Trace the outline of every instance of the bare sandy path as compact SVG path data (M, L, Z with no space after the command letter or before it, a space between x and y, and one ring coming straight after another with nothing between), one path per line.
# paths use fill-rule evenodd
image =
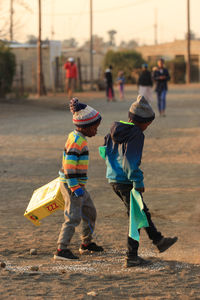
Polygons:
M104 246L106 252L102 255L83 256L78 262L56 263L52 260L57 238L63 220L62 211L43 220L42 225L37 228L22 217L34 189L39 187L55 178L60 167L62 152L66 137L73 127L71 121L71 113L65 110L65 98L61 95L35 100L0 102L0 189L1 193L0 224L0 261L6 262L6 268L0 270L0 299L93 299L87 293L95 290L97 299L199 299L200 267L200 204L199 200L200 190L199 184L200 170L200 86L185 86L171 87L168 97L167 118L157 118L146 133L142 165L145 177L146 190L144 198L150 209L155 223L162 233L170 236L177 235L179 239L178 243L168 251L160 255L151 244L143 231L141 235L140 255L152 259L152 264L147 268L126 269L123 267L126 248L127 219L123 206L113 193L105 178L105 165L98 155L97 147L103 143L103 138L113 120L126 120L128 108L136 95L136 89L131 87L127 88L127 98L125 102L105 103L103 92L83 93L78 96L101 112L103 119L97 136L89 140L90 162L88 189L94 199L98 213L95 240ZM80 241L78 228L72 242L72 250L77 254ZM38 256L30 256L29 252L30 248L38 248ZM30 266L39 266L39 271L31 272ZM157 113L155 101L153 105Z

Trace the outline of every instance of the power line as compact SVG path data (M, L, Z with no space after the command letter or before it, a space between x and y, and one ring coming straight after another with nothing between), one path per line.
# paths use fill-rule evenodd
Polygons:
M139 0L139 1L132 3L127 4L116 7L113 7L105 9L94 10L93 13L93 14L98 13L105 13L111 11L117 10L121 10L121 9L133 6L139 5L152 0ZM67 13L68 12L64 13L57 13L53 15L58 16L66 16L79 15L80 13L81 12L77 13L71 13L73 12ZM90 13L89 9L88 11L82 12L82 14L88 14ZM51 14L49 13L43 13L43 15L47 16L51 16Z
M81 18L83 10L86 5L86 2L89 0L85 0L83 3L82 9L80 11L78 15L78 17L76 23L74 25L72 31L73 29L73 32L71 32L71 36L73 36L73 33L74 31L75 32L77 28L79 23L80 23L80 19L78 18Z

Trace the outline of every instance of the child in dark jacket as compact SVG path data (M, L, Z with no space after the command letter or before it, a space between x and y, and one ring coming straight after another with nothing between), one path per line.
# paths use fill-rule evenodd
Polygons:
M126 207L128 216L130 211L130 193L133 187L142 195L145 190L143 180L143 173L139 167L141 162L144 140L144 136L143 132L152 122L155 117L155 113L148 102L143 96L139 95L136 102L132 104L129 110L129 122L124 122L122 121L113 123L110 133L105 137L107 173L106 175L114 191L124 203ZM145 229L149 237L160 252L164 252L177 241L177 237L171 238L165 238L156 228L151 218L151 215L142 198L145 213L148 221L149 227L146 227ZM126 266L129 267L142 265L150 263L138 256L138 252L139 242L128 236L127 244L128 246L126 261Z

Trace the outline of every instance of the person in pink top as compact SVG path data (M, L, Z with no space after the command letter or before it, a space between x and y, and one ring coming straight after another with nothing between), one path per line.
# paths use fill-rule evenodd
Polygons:
M74 58L70 57L66 63L64 64L64 68L66 71L66 86L67 94L69 101L72 97L72 95L75 89L76 85L76 81L78 77L77 67L75 63Z

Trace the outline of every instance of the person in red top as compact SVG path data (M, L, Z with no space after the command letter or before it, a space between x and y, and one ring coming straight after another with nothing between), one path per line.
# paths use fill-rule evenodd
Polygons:
M77 67L74 61L74 58L70 57L66 63L64 64L64 68L66 71L66 87L68 98L71 99L76 85L76 81L78 76Z

